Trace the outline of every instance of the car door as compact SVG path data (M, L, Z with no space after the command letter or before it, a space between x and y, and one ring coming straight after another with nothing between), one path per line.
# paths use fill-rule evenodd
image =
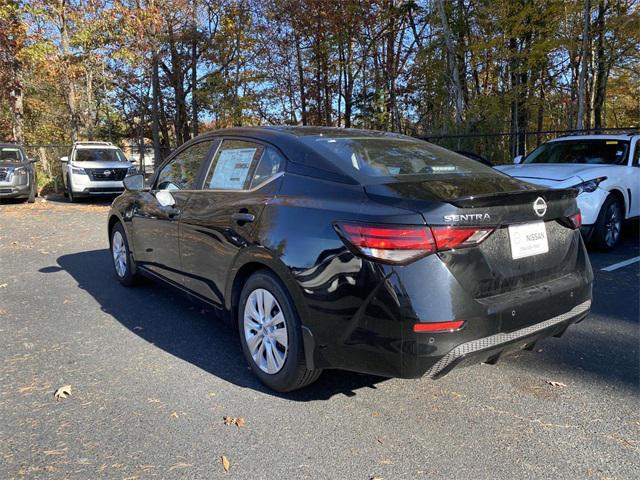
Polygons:
M629 174L627 177L628 183L629 208L628 217L635 217L640 216L640 137L635 142L632 153Z
M285 158L273 147L256 141L237 138L225 138L215 154L208 169L202 189L192 194L182 214L181 223L181 255L186 284L191 291L216 305L223 305L223 295L227 274L236 256L241 249L251 244L253 229L267 201L278 191L280 174L284 168Z
M135 259L140 266L167 279L180 285L184 285L184 278L182 274L179 247L179 220L190 196L198 186L209 157L217 140L207 139L186 146L170 157L160 169L154 180L150 191L142 193L132 212L133 235Z

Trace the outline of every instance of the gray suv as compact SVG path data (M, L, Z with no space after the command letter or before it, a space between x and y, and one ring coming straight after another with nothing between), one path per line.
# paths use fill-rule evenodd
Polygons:
M76 142L73 146L69 156L61 157L62 171L65 190L65 194L72 203L81 197L100 195L118 195L124 191L123 181L126 176L138 172L133 164L129 162L120 148L108 142Z
M37 194L35 169L33 165L36 160L32 160L28 159L23 149L20 145L11 143L0 143L0 199L5 198L14 198L26 200L30 203L33 203Z

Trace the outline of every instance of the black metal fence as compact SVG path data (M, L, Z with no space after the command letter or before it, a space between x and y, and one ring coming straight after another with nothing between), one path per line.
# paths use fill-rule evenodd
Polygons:
M596 130L557 130L514 132L480 133L446 134L432 134L421 137L426 140L454 151L469 152L484 157L494 164L502 164L511 163L512 159L521 151L528 153L542 143L560 136L594 134L598 133L619 134L638 133L639 127L628 128L609 128ZM70 145L25 145L28 157L38 159L40 186L49 191L62 191L62 173L60 161L60 157L68 155L71 149ZM157 165L152 145L126 144L119 144L127 156L147 177L151 175ZM169 149L163 148L162 153L163 159L170 153Z
M485 133L443 134L434 134L421 137L426 140L452 150L474 153L487 159L496 165L511 163L513 158L522 152L528 153L544 142L562 136L596 134L636 134L640 131L640 127L631 127L627 128L616 128L572 130L556 130L513 132Z

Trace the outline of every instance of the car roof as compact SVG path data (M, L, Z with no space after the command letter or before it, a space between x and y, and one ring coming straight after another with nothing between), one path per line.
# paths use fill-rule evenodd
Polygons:
M576 135L564 136L553 139L548 142L554 142L572 140L608 140L629 141L633 138L640 135L618 134L595 134L591 135Z
M77 149L98 149L103 150L112 149L119 149L119 147L111 144L86 144L78 143L73 146Z
M258 126L254 127L234 127L214 130L203 134L201 137L209 136L232 135L250 136L267 140L280 139L288 137L298 138L308 136L321 136L330 138L363 137L367 137L378 138L382 137L397 138L411 138L400 134L389 132L362 129L335 127L309 126Z

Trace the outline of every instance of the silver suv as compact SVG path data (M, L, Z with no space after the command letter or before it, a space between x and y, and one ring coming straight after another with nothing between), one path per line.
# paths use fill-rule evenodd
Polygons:
M33 203L37 194L35 169L33 164L36 160L28 159L23 149L20 145L11 143L0 143L0 199L5 198L15 198L27 200L29 203Z
M80 197L98 195L117 195L124 191L123 180L127 175L137 173L136 167L130 162L118 147L108 142L76 142L73 146L69 156L61 157L62 171L65 190L65 194L72 203Z

